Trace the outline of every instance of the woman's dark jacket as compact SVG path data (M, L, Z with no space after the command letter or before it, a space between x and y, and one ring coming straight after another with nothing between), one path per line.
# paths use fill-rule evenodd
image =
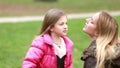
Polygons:
M96 64L96 56L95 58L96 50L95 52L96 48L96 41L94 41L96 40L92 41L88 48L84 51L82 56L81 59L82 60L84 61L84 67L82 68L95 68ZM115 48L116 54L116 58L112 59L112 63L110 65L110 61L108 59L105 64L105 68L120 68L120 43L119 43L117 44L116 44Z

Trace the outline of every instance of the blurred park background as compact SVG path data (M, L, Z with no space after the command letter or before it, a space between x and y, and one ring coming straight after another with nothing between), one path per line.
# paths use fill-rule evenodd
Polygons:
M94 12L102 10L115 11L119 10L120 8L119 9L120 4L120 0L0 0L0 16L17 16L32 15L43 15L48 9L53 8L59 8L63 9L66 13L79 13L84 12L82 13L87 12L91 12L95 11Z
M67 14L76 13L86 13L102 11L102 10L109 11L120 11L120 7L119 9L120 4L120 0L0 0L0 17L12 17L31 16L36 16L44 15L49 9L54 8L58 8L64 10ZM27 22L23 22L13 23L9 22L5 23L0 23L0 68L21 68L21 67L23 60L24 57L27 51L30 46L31 42L33 39L39 32L41 25L42 21L31 21ZM68 36L74 43L73 50L73 64L74 68L83 68L83 63L80 59L82 52L89 44L89 38L82 30L83 26L84 28L85 18L79 18L77 19L69 19L68 22L69 29ZM120 16L114 16L118 22L119 26L120 24Z

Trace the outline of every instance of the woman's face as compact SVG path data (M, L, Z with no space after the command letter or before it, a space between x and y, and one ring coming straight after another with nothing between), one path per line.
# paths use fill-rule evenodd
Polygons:
M83 29L83 31L92 37L96 36L98 32L97 31L96 29L97 25L96 24L99 17L99 13L97 13L91 18L87 18L86 21L85 25Z

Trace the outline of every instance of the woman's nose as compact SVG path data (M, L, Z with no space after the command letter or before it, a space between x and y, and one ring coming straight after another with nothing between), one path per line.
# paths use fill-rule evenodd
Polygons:
M91 18L87 18L86 20L87 24L89 22Z

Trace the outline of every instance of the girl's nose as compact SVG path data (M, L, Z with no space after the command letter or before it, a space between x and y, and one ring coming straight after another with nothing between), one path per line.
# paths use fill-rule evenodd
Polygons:
M64 26L64 28L67 28L68 27L66 23Z

